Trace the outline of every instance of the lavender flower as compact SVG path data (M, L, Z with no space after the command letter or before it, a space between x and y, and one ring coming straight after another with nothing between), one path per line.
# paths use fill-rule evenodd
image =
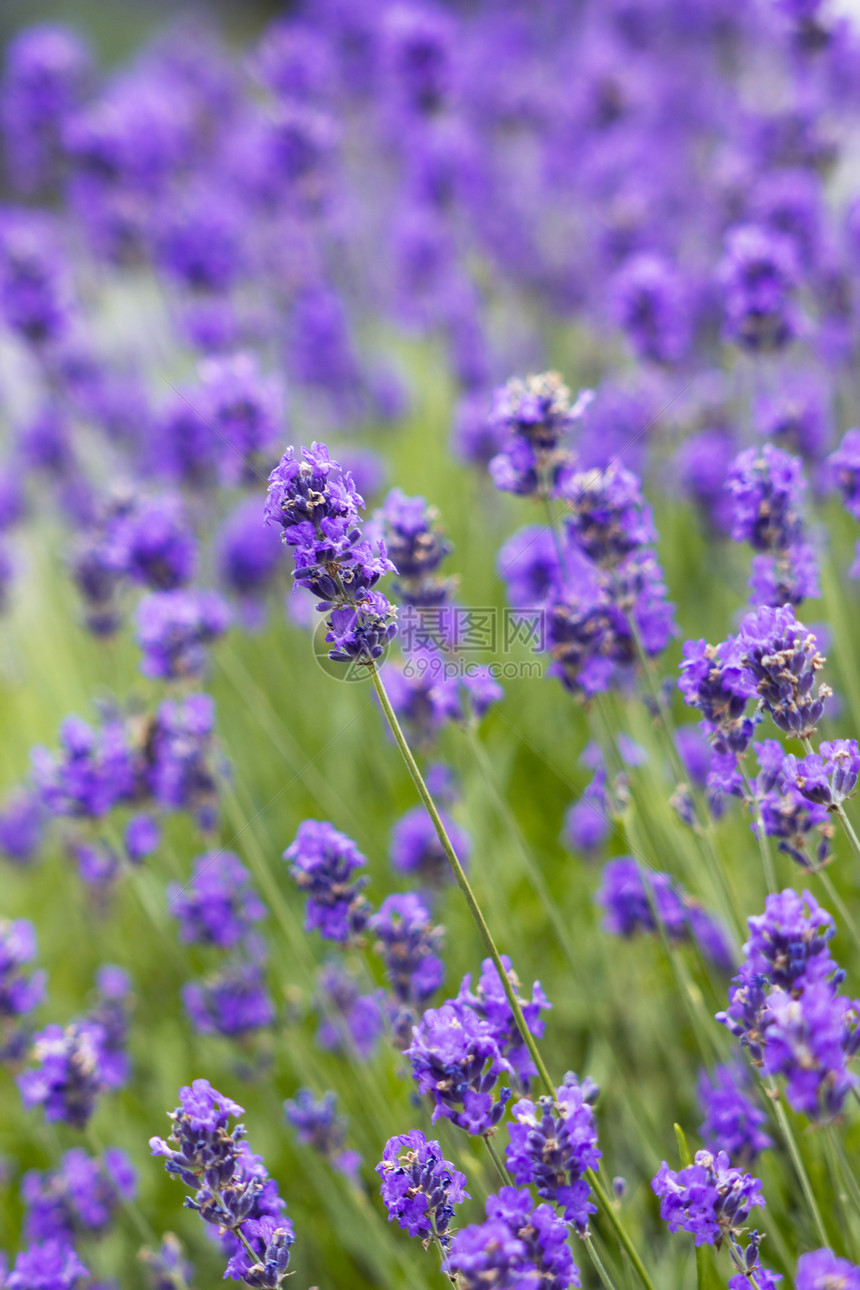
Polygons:
M762 226L742 225L729 230L719 274L723 295L726 338L751 351L780 350L797 335L800 325L792 294L797 284L798 274L794 248L789 240L779 233Z
M765 1204L759 1180L731 1166L727 1152L697 1151L693 1164L678 1172L672 1171L664 1160L652 1183L652 1189L661 1200L660 1211L671 1232L686 1231L694 1236L696 1245L714 1244L719 1248L724 1238L740 1232L751 1209Z
M814 635L797 620L790 605L775 609L763 607L746 615L742 622L738 642L743 665L754 679L761 707L770 714L779 728L802 739L808 739L814 732L821 717L826 699L832 695L831 687L821 682L815 690L816 672L822 668L826 660L818 650Z
M15 863L24 864L30 862L42 839L44 828L44 813L37 794L31 790L18 790L9 795L0 806L0 854Z
M220 439L219 463L222 476L227 483L253 482L258 472L258 463L270 460L272 450L282 429L283 395L278 378L263 376L254 354L242 352L226 356L206 359L200 366L200 384L197 399L193 400L206 427Z
M837 808L854 793L860 773L860 751L856 740L839 740L821 742L819 754L811 754L802 759L789 756L785 758L784 773L787 780L794 785L803 797L811 803L833 809Z
M366 878L352 879L354 871L366 864L366 859L347 836L337 831L330 823L306 819L300 826L294 841L282 855L290 864L290 871L299 887L308 894L305 930L318 930L323 937L343 944L360 935L366 924L370 907L361 892L366 882Z
M421 497L409 497L398 488L390 492L377 516L382 525L387 553L397 572L398 580L394 585L395 594L402 603L414 605L431 605L446 599L450 583L434 576L439 566L450 552L451 547L438 525L438 512Z
M650 508L644 501L639 480L631 471L615 464L603 469L574 473L566 476L560 494L569 503L563 524L571 541L590 560L601 567L614 568L635 551L654 542L657 536Z
M473 992L471 985L471 973L464 976L456 1001L487 1020L494 1030L500 1051L510 1063L524 1091L528 1091L530 1081L538 1075L513 1015L501 979L493 961L489 958L482 961L482 972ZM533 982L531 1000L526 999L519 994L521 987L508 956L502 955L502 963L511 985L516 993L527 1028L532 1035L538 1038L542 1037L545 1027L541 1012L552 1007L539 982Z
M860 1268L846 1260L836 1257L831 1250L825 1248L802 1254L798 1260L795 1286L796 1290L829 1290L829 1287L839 1287L839 1290L860 1290Z
M29 1170L22 1179L21 1193L26 1209L26 1234L29 1241L43 1241L54 1239L72 1244L77 1235L101 1235L108 1229L121 1201L133 1199L136 1189L136 1173L125 1153L115 1147L106 1150L101 1161L79 1148L74 1148L63 1155L57 1169L50 1171Z
M227 604L217 592L176 590L151 594L142 599L137 610L137 641L144 654L140 665L143 673L151 678L172 679L195 677L203 673L207 660L206 647L227 630L231 617Z
M117 803L133 797L135 790L135 766L126 731L118 721L109 720L96 730L77 717L69 717L61 725L59 735L62 753L55 755L42 748L35 748L32 753L33 781L42 802L52 814L80 818L105 816Z
M419 1236L426 1247L434 1237L446 1251L451 1247L451 1223L455 1206L471 1196L465 1191L466 1177L442 1156L441 1146L437 1141L427 1140L419 1129L389 1139L384 1149L382 1160L375 1168L381 1179L381 1194L388 1213L389 1222L395 1221L412 1236Z
M831 453L827 460L832 480L841 493L847 510L855 519L860 520L860 429L853 428L846 431L838 449Z
M554 1099L544 1096L534 1102L525 1098L513 1104L512 1113L514 1122L510 1127L510 1141L506 1155L506 1162L516 1184L533 1184L540 1198L563 1208L563 1219L573 1223L581 1235L587 1230L588 1215L597 1211L589 1199L589 1185L582 1175L597 1168L601 1157L592 1103L598 1091L590 1080L580 1085L575 1074L568 1072Z
M567 1243L567 1225L554 1212L549 1203L534 1207L529 1190L503 1186L498 1194L487 1197L486 1222L462 1229L454 1238L445 1269L455 1274L461 1290L480 1290L489 1285L541 1286L548 1290L566 1290L579 1284L579 1274Z
M311 1146L336 1169L350 1177L354 1176L360 1166L361 1159L357 1152L344 1149L347 1125L346 1117L337 1114L335 1093L329 1092L319 1099L315 1098L309 1089L299 1089L294 1099L284 1101L284 1111L287 1122L295 1129L299 1142Z
M860 1047L860 1004L835 994L832 983L814 979L806 983L798 998L778 986L770 991L761 1024L764 1041L763 1069L770 1075L786 1076L786 1099L794 1109L814 1119L840 1115L849 1092L858 1084L857 1076L847 1071L847 1062Z
M678 685L688 705L699 710L704 718L700 727L719 753L742 754L751 742L758 716L747 716L748 701L756 695L755 682L746 669L739 640L731 637L714 647L703 640L685 642Z
M742 948L751 971L765 975L774 985L793 990L812 981L831 976L836 967L829 954L829 943L836 931L834 920L828 912L820 907L807 890L800 897L792 888L768 896L765 903L765 914L748 918L750 938Z
M376 948L384 959L387 980L398 1002L403 1005L421 1005L440 987L444 978L444 964L435 952L439 947L444 930L432 924L429 912L415 893L389 895L368 921L368 930L379 938Z
M765 444L760 448L751 448L741 453L731 465L726 482L733 504L732 538L737 541L747 541L760 554L753 562L752 588L757 602L777 606L790 602L796 604L820 594L814 556L804 539L801 506L805 485L802 462L770 444Z
M21 1073L16 1079L27 1110L42 1104L48 1122L65 1121L78 1129L86 1126L94 1110L97 1097L105 1086L102 1060L103 1028L90 1020L74 1021L66 1028L52 1023L34 1037L31 1055L37 1066Z
M691 340L691 321L688 295L684 279L675 267L656 254L644 252L630 257L616 275L611 287L611 309L614 319L625 332L637 356L661 363L675 363L683 358Z
M335 660L367 665L379 658L395 633L391 608L381 594L372 590L380 577L394 569L381 542L374 545L361 539L360 513L365 503L354 487L351 475L330 459L326 446L317 444L302 450L304 460L298 461L291 446L270 476L266 518L282 526L286 543L294 547L294 574L297 584L305 587L318 597L320 610L328 613L330 657Z
M755 1103L749 1095L749 1080L743 1067L735 1064L719 1065L710 1074L701 1070L698 1083L698 1099L706 1117L699 1130L708 1150L715 1154L723 1150L730 1157L748 1165L752 1163L760 1153L774 1144L763 1128L768 1116Z
M173 1129L167 1142L157 1136L149 1140L152 1154L164 1157L168 1173L179 1178L196 1193L185 1201L189 1208L196 1210L204 1221L219 1229L224 1249L229 1258L225 1275L260 1290L277 1290L288 1274L290 1248L295 1240L291 1222L282 1212L285 1206L260 1157L252 1155L244 1141L245 1131L241 1124L229 1131L229 1118L240 1115L243 1108L212 1088L208 1080L199 1079L180 1089L180 1105L170 1115Z
M0 921L0 1019L17 1018L34 1010L44 999L47 975L43 970L32 972L28 967L36 958L37 951L35 930L32 923L24 919Z
M393 827L389 852L392 866L398 872L415 876L418 882L432 889L452 880L451 870L432 821L423 806L418 806L405 813ZM467 866L471 851L471 839L444 810L441 816L447 834L462 865Z
M0 104L0 117L7 163L16 188L30 192L57 180L62 152L63 133L67 123L83 97L91 73L91 54L77 32L63 25L46 23L30 26L19 32L7 46Z
M581 417L592 396L590 391L581 392L575 403L571 404L570 392L557 372L549 372L511 381L495 392L490 418L495 433L508 435L506 446L489 462L489 470L496 488L520 495L539 494L547 497L554 491L564 468L571 460L571 453L567 443L571 430Z
M185 887L174 883L169 885L167 891L169 911L180 921L180 937L184 942L216 945L227 948L235 946L254 923L266 917L266 910L251 882L250 875L233 852L205 853L197 859L192 879Z
M644 874L642 865L631 857L619 857L604 866L602 885L595 899L605 912L604 926L607 931L628 938L641 931L655 933L661 928L670 941L678 943L688 939L697 942L703 954L722 970L732 970L733 955L725 933L716 921L673 881L670 875L654 871Z
M158 708L146 741L146 782L156 801L167 810L186 810L195 814L203 826L211 825L216 788L216 775L219 765L214 756L213 743L215 713L213 700L209 695L195 694L181 700L165 700Z
M266 988L260 964L253 962L236 960L201 982L190 982L183 987L182 994L183 1003L194 1027L202 1034L217 1034L227 1038L244 1035L252 1031L269 1027L275 1019L274 1006Z
M70 1290L79 1285L81 1278L89 1275L89 1271L82 1263L71 1245L63 1241L53 1239L40 1243L33 1244L18 1254L14 1267L4 1282L5 1290L29 1290L33 1287L48 1287L52 1290Z
M321 1016L321 1022L315 1040L324 1050L346 1052L367 1061L373 1055L384 1026L379 996L384 995L384 991L362 994L352 976L337 962L330 962L320 970L315 1005Z
M513 1068L501 1052L495 1028L471 1008L458 1001L444 1003L440 1009L428 1009L413 1030L412 1044L404 1051L410 1060L419 1092L432 1094L434 1100L433 1123L442 1115L471 1134L487 1134L500 1120L511 1094L509 1089L502 1088L495 1103L491 1095L501 1074L511 1072Z

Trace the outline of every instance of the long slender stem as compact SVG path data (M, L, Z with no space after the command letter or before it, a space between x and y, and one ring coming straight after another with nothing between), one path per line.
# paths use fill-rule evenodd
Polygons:
M596 1271L599 1279L606 1290L615 1290L612 1280L595 1247L593 1239L590 1233L586 1232L582 1239Z
M409 746L375 665L370 665L369 669L378 698L387 722L423 804L428 813L455 878L463 894L487 950L497 970L517 1027L548 1094L554 1099L556 1095L555 1087L533 1037L525 1022L520 1004L503 964L501 956L429 791ZM596 1173L590 1168L586 1175L601 1208L610 1222L647 1290L654 1290L654 1285L635 1246Z
M843 1144L833 1124L826 1126L826 1134L832 1146L840 1165L844 1181L856 1211L860 1216L860 1189Z
M495 1144L489 1136L484 1135L484 1140L489 1154L503 1186L511 1185L513 1180L496 1148Z
M371 665L370 670L376 693L400 752L406 764L423 804L429 815L449 864L471 912L487 951L496 968L514 1018L516 1026L549 1095L555 1098L555 1088L532 1035L525 1021L520 1004L503 963L502 958L434 802L407 742L376 667Z
M812 1186L780 1096L772 1083L768 1089L773 1102L775 1115L786 1146L790 1155L803 1193L809 1209L822 1246L829 1246L829 1240Z

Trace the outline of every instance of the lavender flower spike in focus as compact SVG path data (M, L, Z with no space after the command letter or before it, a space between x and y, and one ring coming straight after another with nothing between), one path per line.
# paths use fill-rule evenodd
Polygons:
M451 1243L450 1225L455 1205L471 1197L465 1190L466 1177L442 1156L441 1146L437 1141L427 1140L419 1129L390 1138L385 1147L382 1160L375 1168L381 1179L381 1193L390 1221L395 1221L411 1235L420 1237L425 1247L435 1238L444 1250L449 1250Z
M294 548L294 580L318 597L318 610L327 613L329 657L338 662L373 665L395 634L394 611L382 594L373 590L380 577L395 570L381 541L374 544L362 539L360 524L364 501L355 488L351 474L332 461L324 445L316 444L302 450L303 461L297 459L293 447L288 448L277 468L270 474L266 519L282 526L284 541Z
M454 1272L459 1290L485 1290L489 1287L516 1287L525 1290L540 1286L542 1290L566 1290L580 1284L579 1272L573 1260L567 1241L567 1225L554 1212L550 1204L541 1204L535 1208L529 1190L507 1186L487 1198L485 1223L465 1228L454 1237L450 1256L443 1267L450 1275Z
M524 1098L513 1105L512 1112L515 1123L510 1128L510 1142L505 1161L516 1183L534 1185L540 1198L562 1207L565 1220L573 1223L580 1235L586 1234L589 1215L596 1212L596 1208L589 1200L589 1186L584 1177L586 1171L596 1169L601 1158L592 1103L599 1091L589 1079L581 1086L575 1076L569 1071L554 1100L543 1096L535 1102Z
M241 1123L229 1130L229 1118L241 1115L243 1108L212 1088L208 1080L198 1079L180 1090L180 1106L170 1114L173 1129L167 1141L157 1137L150 1138L152 1154L164 1157L167 1172L179 1178L196 1193L185 1204L218 1230L228 1260L225 1275L259 1290L278 1290L288 1275L290 1249L295 1240L291 1222L283 1213L285 1202L278 1196L276 1183L268 1175L261 1159L252 1155L244 1141L245 1131Z
M741 1231L751 1209L764 1204L760 1181L731 1166L726 1152L698 1151L693 1164L678 1172L671 1170L664 1160L652 1183L652 1189L661 1200L660 1213L672 1233L683 1229L693 1235L696 1245L713 1244L719 1247L726 1236Z
M741 623L739 642L742 663L754 680L761 707L770 714L778 728L801 739L808 739L815 731L823 712L825 700L833 695L831 688L823 682L815 688L816 675L826 661L818 649L815 637L795 616L790 604L776 609L764 607L747 615Z

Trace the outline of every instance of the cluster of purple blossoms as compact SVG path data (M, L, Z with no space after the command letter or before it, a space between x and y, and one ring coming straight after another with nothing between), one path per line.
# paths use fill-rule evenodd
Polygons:
M245 1130L241 1123L229 1131L229 1118L241 1115L244 1109L212 1088L208 1080L198 1079L179 1090L180 1104L170 1115L173 1129L167 1141L157 1137L150 1139L151 1154L164 1157L166 1170L195 1192L185 1205L197 1211L205 1222L216 1228L228 1259L225 1276L260 1290L277 1290L287 1277L291 1246L295 1239L291 1222L283 1212L286 1203L278 1196L276 1183L268 1175L260 1157L252 1155L245 1141Z
M50 1286L52 1290L72 1290L81 1284L81 1279L89 1276L89 1270L83 1265L73 1247L66 1242L54 1239L50 1239L44 1242L32 1244L18 1254L13 1269L4 1279L4 1290L29 1290L34 1286Z
M29 1053L30 1066L16 1077L24 1106L29 1109L41 1104L48 1122L64 1121L77 1128L85 1127L94 1111L98 1097L103 1091L120 1088L128 1079L129 1063L126 1051L131 984L123 970L106 964L97 973L97 995L94 1007L88 1013L64 1026L52 1023L34 1035Z
M294 1099L284 1101L285 1118L295 1131L299 1142L311 1146L336 1169L352 1178L360 1167L361 1159L356 1151L345 1149L347 1119L337 1112L337 1099L335 1093L329 1092L317 1100L309 1089L298 1089Z
M495 392L488 420L496 436L504 438L504 446L488 465L495 487L519 495L536 495L548 498L554 494L563 473L573 460L569 437L593 397L590 391L582 391L573 405L569 389L557 372L548 372L523 378L513 378Z
M413 1030L412 1044L404 1051L410 1060L419 1092L432 1094L434 1102L433 1123L441 1116L474 1135L486 1134L492 1131L501 1119L511 1095L510 1089L502 1088L495 1102L491 1096L501 1074L512 1073L511 1063L503 1056L494 1026L470 1008L455 1001L445 1003L438 1009L428 1009Z
M106 1149L101 1159L89 1156L82 1148L73 1148L64 1154L57 1169L47 1171L29 1170L22 1179L21 1194L26 1210L25 1231L30 1242L56 1240L72 1244L78 1236L100 1235L107 1230L121 1202L133 1199L136 1191L136 1173L125 1153L117 1148Z
M261 373L256 357L249 351L208 358L200 364L200 383L196 391L197 414L221 442L220 467L224 483L256 482L259 464L267 465L272 457L275 445L283 432L283 393L278 377L266 377Z
M307 895L305 931L318 930L324 938L345 945L362 934L367 922L371 909L362 893L367 879L353 877L354 872L368 862L350 839L326 822L306 820L300 826L294 841L282 855L290 864L290 871L297 884Z
M753 785L753 797L764 834L778 839L778 847L804 869L817 871L830 860L833 826L827 809L804 793L797 780L797 759L786 756L781 744L773 739L753 744L760 768ZM760 827L758 818L752 826L755 832Z
M714 647L703 640L689 641L684 644L678 684L687 705L703 713L700 728L710 741L718 754L734 756L742 755L750 745L759 716L748 714L749 701L756 696L755 682L744 665L740 644L737 638L730 637Z
M820 593L815 556L805 539L801 509L805 483L802 461L766 442L761 448L750 448L739 454L729 469L726 485L732 500L732 539L749 543L758 554L753 561L750 584L753 603L777 607L787 603L798 605L805 599L817 597Z
M464 977L455 1002L460 1006L468 1008L491 1025L502 1055L510 1065L523 1091L527 1092L531 1082L538 1074L515 1019L497 968L490 958L483 960L481 974L473 991L471 984L471 973ZM533 982L531 1000L522 996L520 983L507 955L502 955L501 959L505 972L518 1000L528 1031L537 1038L543 1037L545 1026L541 1013L553 1007L538 981Z
M811 894L786 890L768 897L763 915L749 920L751 937L744 948L746 959L729 989L729 1007L716 1016L747 1049L754 1064L770 1077L785 1076L785 1097L795 1110L815 1120L837 1116L857 1079L847 1065L860 1049L860 1004L836 992L845 975L830 956L829 943L836 930L832 917L818 906Z
M720 924L674 881L670 875L655 871L645 874L643 865L632 857L619 857L608 862L603 869L602 883L595 900L604 909L604 928L611 933L630 939L639 932L656 933L661 930L672 943L691 941L697 944L703 955L721 971L730 972L736 962L728 937Z
M266 909L252 883L249 873L233 852L212 852L200 856L196 861L193 876L186 886L171 882L167 891L169 912L180 922L180 939L185 942L232 948L238 944L254 923L266 918Z
M691 303L688 288L682 272L657 253L640 252L631 256L624 262L611 283L611 310L614 319L624 332L637 356L660 364L676 364L686 356L692 337Z
M660 1213L672 1233L683 1229L693 1235L696 1245L713 1244L719 1247L724 1239L740 1233L751 1210L765 1204L759 1180L731 1166L728 1154L724 1150L715 1154L705 1150L696 1152L693 1164L677 1172L670 1169L664 1160L652 1183L653 1192L660 1198Z
M747 224L731 228L726 236L725 253L719 269L724 311L724 334L727 339L752 352L766 352L781 349L799 334L800 322L793 296L799 277L795 249L789 239L778 231L762 225Z
M167 494L146 498L123 492L110 499L102 515L79 536L73 555L72 569L75 582L85 602L87 626L97 635L106 636L116 631L121 621L117 596L124 583L133 583L154 591L173 591L187 584L194 575L197 561L197 544L179 498Z
M826 660L819 650L815 636L797 619L791 606L785 605L780 608L763 607L746 615L741 624L738 645L742 664L753 679L761 708L768 712L779 729L798 738L807 739L814 733L823 712L825 702L833 693L826 683L815 685L816 677Z
M379 992L362 994L354 978L338 962L329 962L320 971L314 1003L321 1018L315 1041L326 1051L345 1052L362 1060L370 1060L385 1027Z
M588 1171L597 1169L602 1154L598 1147L598 1135L592 1104L598 1096L598 1088L588 1079L581 1086L574 1073L568 1072L554 1099L544 1095L536 1101L522 1099L513 1105L506 1162L516 1184L534 1186L540 1198L560 1207L567 1222L572 1222L581 1235L587 1231L588 1217L597 1210L589 1198L589 1185L584 1176Z
M708 1150L713 1153L726 1152L729 1158L750 1165L759 1154L774 1144L763 1128L767 1121L767 1115L752 1099L749 1092L750 1082L746 1069L737 1063L717 1066L711 1073L701 1070L698 1085L698 1099L705 1115L700 1132Z
M451 1246L451 1222L454 1215L454 1206L471 1197L465 1189L466 1177L442 1156L441 1145L436 1141L427 1139L419 1129L389 1139L383 1151L383 1158L375 1168L381 1179L380 1189L390 1222L395 1221L412 1236L420 1237L425 1247L435 1238L444 1250L449 1251Z
M830 1249L825 1248L802 1254L798 1260L795 1282L795 1290L830 1290L830 1287L838 1287L838 1290L860 1290L860 1268L852 1264L848 1260L836 1257Z
M460 1290L480 1290L487 1286L540 1286L545 1290L566 1290L580 1284L579 1275L567 1242L568 1226L547 1203L534 1206L530 1191L508 1186L487 1198L485 1222L463 1228L455 1235L444 1268L450 1274L455 1274Z
M218 592L177 589L172 591L150 593L140 601L136 611L137 641L143 654L140 666L143 674L151 678L171 680L196 678L204 671L208 659L206 647L224 634L231 622L230 608Z
M9 172L17 189L29 193L52 185L57 181L61 161L64 128L82 101L92 74L91 55L86 45L73 30L58 24L42 24L29 27L18 33L7 47L0 105L0 124Z
M392 867L398 872L412 877L431 892L452 879L451 870L433 823L424 807L418 805L406 812L393 827L389 851ZM462 865L467 867L471 851L471 839L446 812L442 811L440 815L447 834Z
M675 629L661 569L651 544L656 536L650 509L642 497L640 483L634 474L616 463L604 468L566 474L557 495L565 500L564 534L567 548L559 581L546 606L546 639L553 660L547 674L558 676L567 689L587 699L617 683L634 667L641 653L651 659L664 650Z
M266 519L283 527L284 541L294 548L294 577L297 584L311 591L318 599L317 609L327 614L329 657L338 662L373 665L395 634L392 609L383 595L373 589L380 578L394 569L382 543L362 540L360 525L364 501L355 488L351 474L332 461L324 444L303 449L300 461L291 446L270 476Z
M384 961L386 978L396 1005L392 1026L397 1039L407 1043L415 1018L415 1009L427 1001L440 987L444 979L444 964L436 952L440 946L443 930L432 923L430 913L415 893L389 895L368 921L368 930L377 937L376 949Z
M820 743L818 754L810 754L801 759L791 756L786 757L783 766L784 775L807 802L831 810L840 808L843 802L854 794L860 773L860 749L856 740L837 739Z
M399 490L392 490L376 517L389 555L393 560L399 577L393 588L401 604L398 620L399 639L405 660L387 668L383 675L393 707L420 744L430 744L440 728L451 722L480 721L492 704L502 699L504 693L487 666L460 656L461 623L468 614L450 601L455 580L438 576L438 568L451 549L439 525L437 512L421 497L408 497Z
M261 942L248 937L242 954L231 958L220 968L203 979L187 982L182 989L182 1001L193 1025L200 1033L232 1038L268 1028L275 1021L275 1009L267 988L263 971L266 955L265 948Z
M44 970L32 971L29 965L35 961L37 953L36 934L32 923L24 919L0 921L0 1024L13 1021L33 1011L44 999L47 976Z

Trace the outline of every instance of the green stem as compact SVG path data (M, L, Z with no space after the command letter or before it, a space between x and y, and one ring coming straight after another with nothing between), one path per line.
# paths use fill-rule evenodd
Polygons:
M490 1156L503 1186L512 1185L513 1180L496 1148L495 1144L489 1136L484 1135L484 1141Z
M429 791L402 730L376 666L371 664L369 669L376 693L389 727L423 804L429 815L454 876L463 894L488 953L496 968L519 1032L549 1096L555 1099L556 1090L545 1064L523 1016L521 1006L502 962L501 956ZM653 1283L632 1241L594 1170L588 1169L586 1176L600 1204L632 1262L646 1290L654 1290Z
M809 1209L822 1246L828 1246L830 1243L808 1174L803 1161L780 1096L772 1082L768 1089L773 1103L775 1115L786 1146L790 1155L803 1193Z
M590 1233L586 1232L582 1239L599 1279L606 1290L616 1290L609 1274L598 1254L594 1244L593 1239Z
M430 793L401 728L376 666L371 664L369 669L379 701L396 743L412 778L422 802L430 817L455 879L463 894L488 953L497 971L522 1040L526 1047L549 1095L555 1099L556 1091L544 1062L524 1018L520 1004L492 935Z
M855 1177L843 1144L833 1124L828 1124L825 1131L840 1165L843 1179L856 1211L860 1216L860 1188Z

